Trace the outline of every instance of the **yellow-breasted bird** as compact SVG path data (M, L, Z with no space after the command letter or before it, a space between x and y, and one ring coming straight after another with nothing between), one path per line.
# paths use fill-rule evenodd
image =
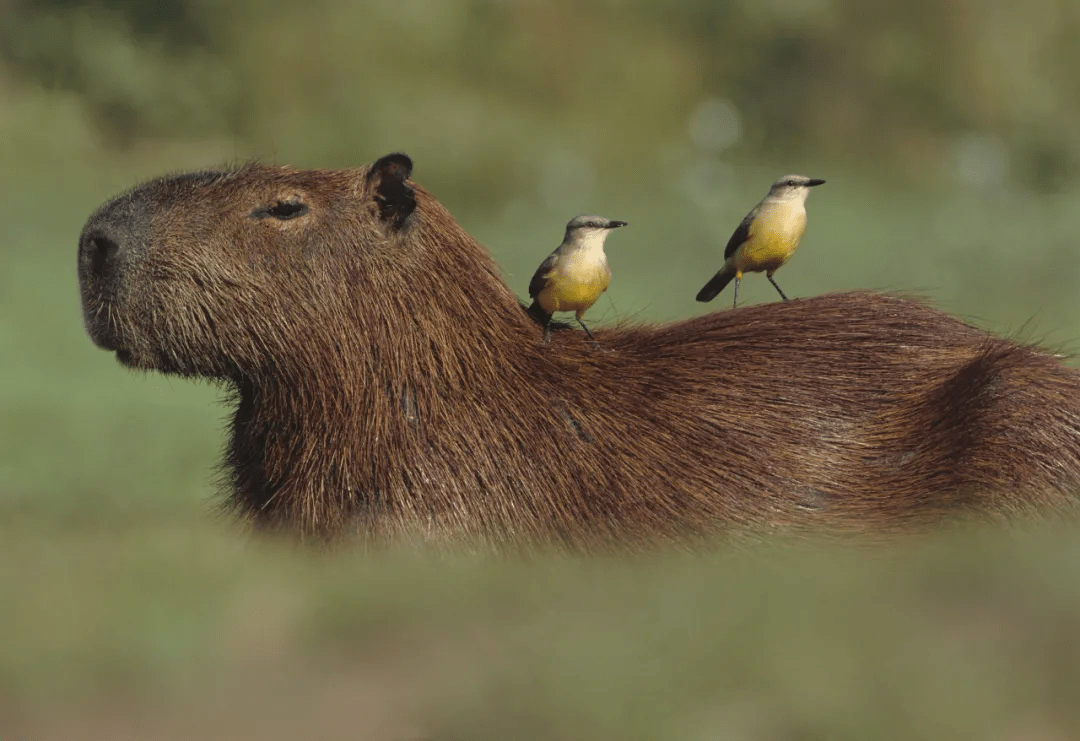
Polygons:
M767 196L746 215L729 240L724 252L725 264L699 292L696 297L699 302L710 302L731 280L735 279L735 292L733 306L737 305L738 289L744 272L764 272L784 301L788 299L773 278L774 273L795 253L806 226L805 202L811 187L823 184L825 180L796 175L787 175L774 182Z
M533 301L527 311L545 327L545 342L550 342L550 322L553 313L559 311L575 311L577 320L591 340L596 340L583 320L584 312L593 305L608 287L611 276L604 251L605 240L610 230L627 225L626 221L618 221L595 215L578 215L567 224L563 241L538 268L530 281L529 294Z

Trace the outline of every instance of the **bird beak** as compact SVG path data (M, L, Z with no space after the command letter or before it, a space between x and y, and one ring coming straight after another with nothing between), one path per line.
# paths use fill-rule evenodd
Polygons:
M608 228L610 229L627 226L629 222L616 220L613 220L609 222Z
M806 184L807 187L817 186L825 183L826 181L823 179L810 178Z

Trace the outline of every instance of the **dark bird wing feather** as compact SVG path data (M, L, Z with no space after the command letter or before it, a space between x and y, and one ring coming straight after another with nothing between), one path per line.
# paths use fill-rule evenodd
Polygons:
M534 299L546 287L549 274L553 269L557 261L557 254L552 252L537 269L532 278L529 285L529 296Z
M724 253L725 260L729 258L738 248L750 238L751 234L751 226L760 208L755 206L744 218L733 233L726 246Z

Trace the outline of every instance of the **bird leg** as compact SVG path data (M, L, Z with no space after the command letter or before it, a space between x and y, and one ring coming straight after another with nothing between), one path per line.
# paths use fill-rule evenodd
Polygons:
M737 308L737 301L739 288L741 281L741 277L736 276L735 281L734 293L733 304L733 308Z
M577 317L577 320L582 327L589 338L592 342L592 344L595 349L599 349L599 343L595 339L591 332L581 317Z
M552 315L548 315L547 319L544 325L545 332L544 333L544 343L549 345L551 336L550 328L550 324L552 320Z
M768 279L776 289L784 301L788 301L789 300L784 293L777 283L776 283L771 274L767 274Z

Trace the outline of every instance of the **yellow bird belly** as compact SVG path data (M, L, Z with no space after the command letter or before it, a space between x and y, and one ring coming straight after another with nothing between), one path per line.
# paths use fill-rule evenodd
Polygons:
M610 273L605 263L581 264L581 261L568 261L563 265L558 266L548 276L547 284L539 293L536 298L542 308L549 314L559 311L570 311L583 312L594 304L610 283Z
M786 209L778 208L771 213L761 216L753 225L751 237L735 254L735 268L739 273L749 272L774 271L784 264L795 252L806 225L806 215L803 209Z

